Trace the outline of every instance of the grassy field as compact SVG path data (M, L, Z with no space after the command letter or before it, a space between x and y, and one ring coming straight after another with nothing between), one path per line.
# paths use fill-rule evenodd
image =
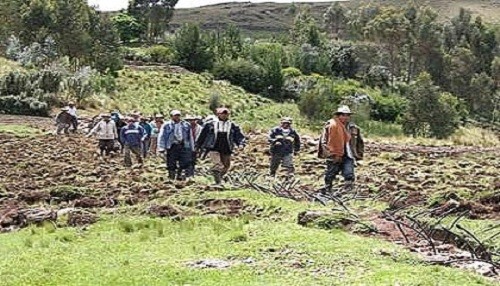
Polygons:
M0 125L0 135L1 133L13 135L17 137L29 137L39 135L43 133L39 130L35 128L30 127L26 125Z
M171 23L171 27L175 29L185 23L199 22L205 29L214 30L232 24L240 28L244 34L255 36L266 36L288 32L293 22L295 15L291 8L293 4L287 3L226 3L198 8L177 10ZM415 2L420 4L427 3L439 12L443 20L449 19L457 15L460 7L466 8L470 10L476 15L480 15L486 22L495 23L500 23L500 5L489 0L464 0L448 1L444 0L432 1L417 0ZM355 0L343 2L346 7L353 8L363 3L371 3L383 5L394 5L398 6L406 4L406 1L396 0L373 0L369 1ZM301 3L298 1L295 6L305 5L310 6L313 14L319 23L322 23L322 16L331 3L327 2L311 3Z
M194 195L192 190L187 190L173 199L177 201L212 198L236 198L244 200L245 204L259 206L266 209L279 209L278 213L272 216L258 218L250 214L232 218L214 215L206 216L195 215L178 222L141 216L121 214L109 215L87 229L56 229L50 224L40 227L32 227L13 234L0 236L0 267L1 285L494 285L494 283L473 274L450 268L426 265L412 254L392 244L371 238L352 235L339 230L324 230L302 227L296 224L295 219L298 211L305 209L318 209L319 206L293 202L253 193L245 190L220 193L198 193ZM221 259L228 267L221 269L194 269L190 264L204 259Z

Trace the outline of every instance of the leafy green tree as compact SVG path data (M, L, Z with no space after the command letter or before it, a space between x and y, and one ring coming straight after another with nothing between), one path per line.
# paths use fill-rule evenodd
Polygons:
M140 38L145 29L144 28L135 17L131 16L127 13L121 13L111 18L114 26L118 32L120 36L121 41L128 43L132 41Z
M482 117L491 117L493 111L494 105L495 85L494 80L485 73L477 74L471 79L470 88L470 93L467 99L469 103L471 113L475 114Z
M0 1L0 17L1 21L0 28L0 42L2 43L6 41L10 36L15 35L19 35L22 28L21 17L21 12L20 10L23 0L11 0L7 1Z
M348 44L340 45L333 46L330 52L330 64L332 73L337 76L347 79L355 77L358 71L359 67L358 59L353 46Z
M496 88L496 89L500 91L500 57L498 56L492 61L491 68L491 72L492 78L495 84Z
M469 94L471 93L470 88L470 84L476 70L476 65L477 61L473 54L469 49L463 48L456 48L451 51L451 53L445 56L445 61L446 73L448 81L448 90L452 92L455 95L462 99L467 100Z
M285 53L281 44L273 43L259 43L252 46L250 50L250 59L264 68L266 81L266 91L263 93L268 97L277 100L283 100L282 88L285 81L284 77L282 73L283 63L286 58Z
M348 23L347 9L337 1L330 6L324 14L323 17L325 28L328 31L332 38L338 38L342 37Z
M193 71L202 71L211 69L213 65L215 56L210 46L208 37L204 35L200 32L199 26L191 24L185 24L182 28L177 31L175 35L174 44L176 55L176 61L182 66Z
M109 17L103 17L94 11L90 11L89 16L91 25L91 29L89 30L89 34L92 39L92 44L90 48L91 52L87 56L89 64L98 71L104 73L110 73L114 75L118 75L115 73L123 67L121 51L120 50L120 40L118 32Z
M230 25L226 28L222 32L218 30L215 32L211 33L210 39L210 43L214 52L218 60L223 61L227 59L236 59L243 56L244 50L244 46L242 37L239 28L233 25Z
M387 53L388 55L388 65L390 69L392 78L391 81L394 82L394 77L400 75L401 67L401 59L402 51L407 41L408 35L407 31L409 27L409 22L402 11L393 7L383 7L377 15L366 24L365 29L365 37L370 40L372 40L380 44Z
M293 27L291 31L291 35L293 42L299 46L306 43L314 47L318 47L322 44L320 31L313 16L312 15L309 7L307 7L302 9L297 15L294 20Z
M434 85L428 73L422 73L411 86L408 96L408 107L403 117L403 130L407 135L428 137L445 138L450 136L458 128L460 120L460 103L458 99L449 93L441 93L438 86Z
M175 6L179 0L132 0L129 2L128 13L129 15L137 19L145 29L148 41L154 42L164 34L173 15Z
M54 1L50 0L33 0L27 2L20 7L20 12L22 26L20 36L22 43L28 45L34 42L41 42L49 35L50 35L53 29L56 25L56 9Z
M248 60L240 59L235 60L227 60L216 64L214 68L213 73L216 79L227 80L233 84L243 87L246 90L253 93L261 93L266 91L266 71L260 66Z

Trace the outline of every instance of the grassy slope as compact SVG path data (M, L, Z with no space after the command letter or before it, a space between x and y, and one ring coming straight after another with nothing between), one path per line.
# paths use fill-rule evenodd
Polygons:
M0 76L4 76L3 75L8 73L9 72L17 70L23 70L23 69L20 65L15 62L2 57L0 57Z
M207 29L217 29L217 27L232 24L238 26L247 34L270 34L287 33L289 28L293 22L294 16L289 10L291 4L267 3L260 3L256 4L248 3L228 3L189 9L177 9L171 24L174 29L185 23L197 22ZM444 19L448 19L458 14L459 7L463 7L469 9L475 14L480 15L486 22L496 23L500 23L500 4L496 4L489 0L463 0L449 1L445 0L431 1L416 0L417 3L427 3L437 10ZM369 1L354 0L343 3L344 5L352 8L357 6L361 3L371 3L387 5L394 5L398 6L406 3L406 1L396 0L373 0ZM322 23L322 15L332 3L309 3L304 5L310 5L313 13L320 23Z
M234 119L247 130L260 127L269 127L277 123L282 116L291 116L297 119L296 124L300 125L304 123L301 119L296 104L278 104L263 97L245 92L243 89L233 86L225 82L215 82L205 76L191 73L169 73L161 70L141 71L126 69L120 73L118 81L118 90L111 100L107 96L101 98L101 104L107 108L113 109L117 108L126 113L136 109L148 114L160 112L167 114L172 109L178 109L185 113L193 113L199 115L210 115L210 100L212 96L219 96L220 103L228 106L233 110Z
M3 285L236 285L397 285L494 285L488 281L473 274L450 268L424 265L413 255L392 244L373 239L351 235L337 230L329 231L300 227L294 222L297 211L319 207L243 191L193 195L188 189L184 194L178 195L177 200L213 197L219 198L230 197L244 198L247 203L268 208L277 206L281 207L281 213L270 218L253 219L249 217L232 218L197 216L178 222L136 216L130 217L122 215L110 216L86 231L71 229L54 230L49 224L43 228L32 228L8 235L0 235L0 274ZM250 257L254 262L249 264L241 264L222 270L194 270L187 267L186 262L202 259L218 259L240 261Z

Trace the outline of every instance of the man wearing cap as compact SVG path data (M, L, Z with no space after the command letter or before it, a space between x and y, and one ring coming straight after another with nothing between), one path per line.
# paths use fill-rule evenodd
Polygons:
M280 125L270 130L268 138L270 146L271 159L270 166L270 176L274 177L278 168L281 165L286 168L288 177L293 177L295 170L293 160L293 156L300 151L300 138L297 132L291 128L292 119L288 117L284 117L281 121Z
M147 137L143 140L141 150L142 148L142 154L143 158L146 158L148 153L149 153L150 142L151 140L152 128L146 117L142 116L141 115L139 125L144 129L146 136Z
M63 107L56 117L56 125L57 127L56 134L59 135L61 134L61 131L64 131L64 134L69 134L69 129L73 121L73 117L69 114L69 108L67 107Z
M138 163L142 165L143 161L141 150L141 144L145 139L146 135L144 129L140 126L136 125L136 121L133 117L129 117L125 120L127 121L127 125L121 129L120 136L122 142L124 147L124 156L125 166L128 167L132 166L131 152L135 155Z
M118 138L117 128L115 122L111 118L111 114L101 114L101 121L97 123L87 136L88 137L93 136L91 135L96 134L99 141L100 155L102 156L104 155L109 156L110 152L114 149L114 140Z
M203 149L209 152L209 155L214 164L212 171L216 185L220 186L223 177L229 169L231 160L231 155L235 146L245 147L245 138L239 126L229 120L230 111L226 108L220 108L216 110L217 115L217 119L214 120L205 124L199 137L196 144L198 150Z
M158 151L162 153L166 151L166 156L168 175L168 177L171 181L175 179L180 180L184 179L183 172L186 172L189 167L191 159L191 155L194 150L194 140L189 123L181 120L181 112L177 110L174 110L170 112L171 119L163 125L158 136Z
M73 132L75 132L77 131L78 123L77 109L74 102L69 102L68 106L68 113L72 116L72 120L71 124L73 128Z
M189 122L190 126L190 129L195 143L201 133L202 127L197 123L202 119L199 117L191 115L187 115L185 119ZM193 150L191 157L190 165L187 171L187 177L194 177L196 163L197 161L197 153Z
M150 150L151 154L156 155L157 153L158 136L162 127L164 123L164 116L161 114L157 114L152 122L150 123L151 127L151 137Z
M344 184L345 188L352 188L355 180L354 168L356 159L362 159L362 154L356 154L354 149L357 147L351 144L353 138L350 131L347 128L352 113L348 106L343 105L338 108L334 115L334 118L328 121L323 130L320 140L319 157L326 159L325 186L323 190L326 192L331 192L333 182L338 174L341 173L345 180Z

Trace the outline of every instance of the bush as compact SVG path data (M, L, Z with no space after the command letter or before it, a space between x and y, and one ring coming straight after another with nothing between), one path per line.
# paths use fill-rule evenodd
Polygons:
M454 96L448 93L441 93L438 87L434 85L428 73L422 73L417 79L415 83L410 87L408 108L403 117L403 132L408 135L428 137L434 137L440 139L449 137L458 128L462 111L462 107L459 100Z
M383 66L375 65L377 66L371 66L366 74L365 73L364 79L364 83L372 87L377 87L381 88L388 87L390 82L391 77L391 73L387 67Z
M7 96L0 96L0 113L6 114L23 115L44 116L48 116L50 111L50 107L46 102L42 102L35 98L31 97L24 97L24 95L17 96L13 95L9 95Z
M381 95L376 93L372 95L372 106L370 114L371 119L379 121L391 122L395 122L405 111L406 106L407 102L404 98L396 94L390 93L385 95Z
M217 63L213 71L213 73L216 79L227 80L233 84L240 86L246 90L253 93L260 93L265 91L266 85L265 70L258 65L250 61L242 59L238 59L236 60L229 60L219 63Z
M282 70L283 77L286 79L297 77L299 77L303 75L300 69L293 67L289 67Z
M173 51L169 48L164 46L159 45L155 45L147 49L147 53L150 57L151 61L159 63L171 63L174 61L175 55Z

